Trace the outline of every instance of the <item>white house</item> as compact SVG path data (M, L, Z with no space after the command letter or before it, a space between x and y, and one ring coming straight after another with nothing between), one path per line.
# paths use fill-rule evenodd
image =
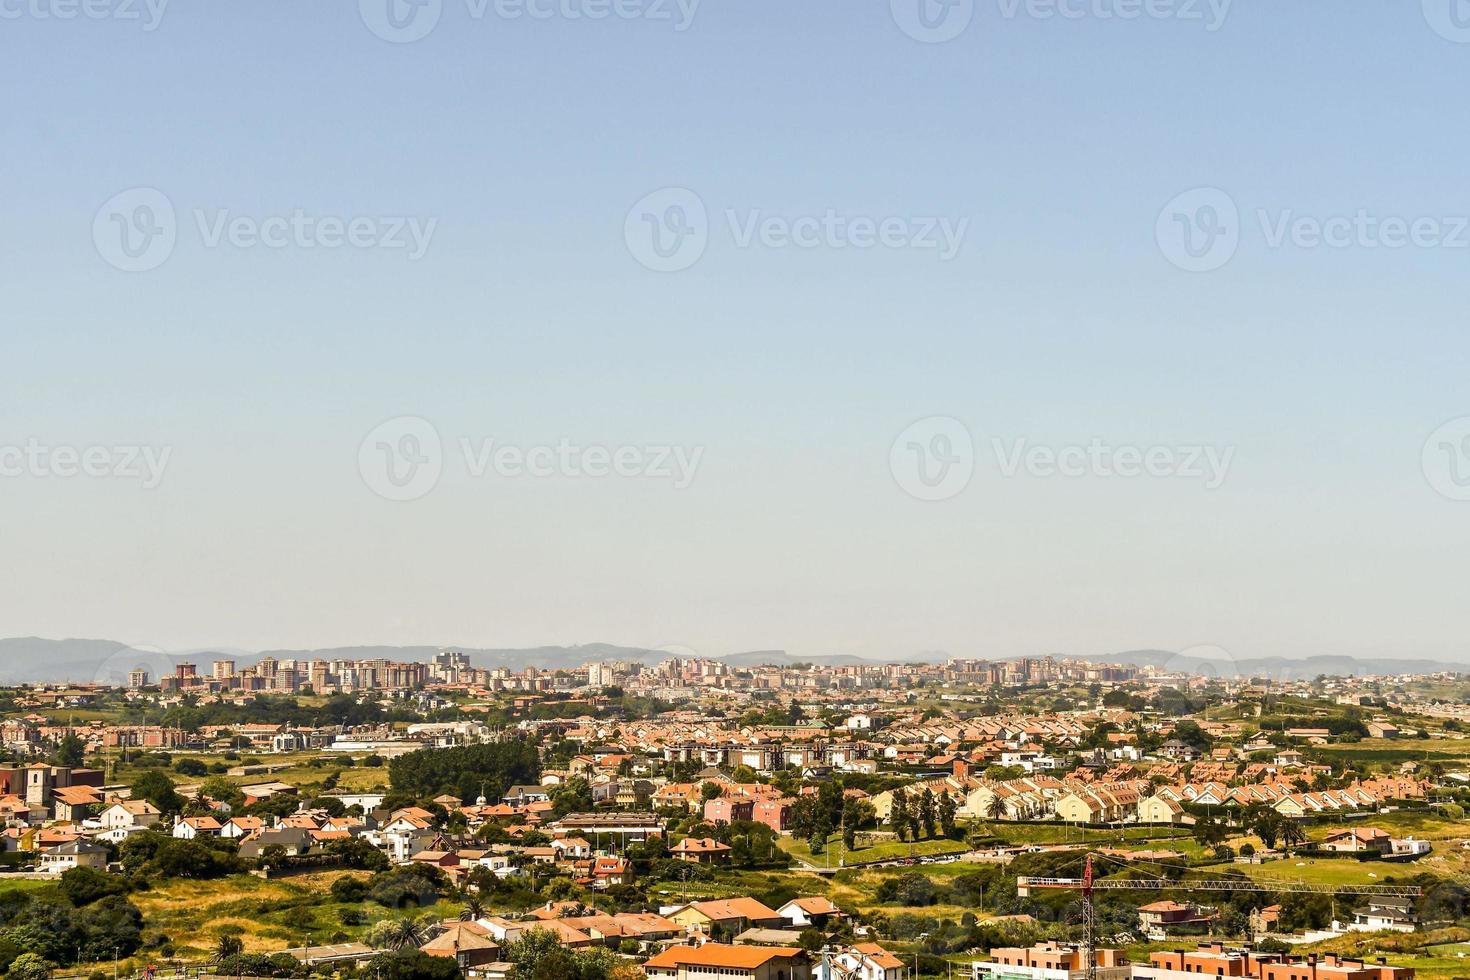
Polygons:
M777 910L781 915L791 922L794 928L804 928L825 922L828 918L843 916L842 910L824 896L798 897L788 902Z
M222 828L220 823L214 817L184 817L177 820L173 829L173 836L179 839L192 840L203 837L216 837L221 835Z
M367 792L333 791L323 795L340 800L344 806L350 808L357 805L365 814L381 806L385 798L385 794L381 792Z
M104 847L86 840L75 840L50 849L41 854L40 870L46 873L60 874L78 867L87 867L105 869L107 864L108 850Z
M145 800L124 800L115 803L103 810L98 819L104 829L118 829L131 826L150 827L158 823L161 818L161 811Z
M119 845L133 835L145 832L147 828L137 825L129 825L127 826L105 829L93 835L93 840Z
M240 839L248 836L253 833L266 829L266 824L263 818L252 816L236 816L229 819L221 826L219 836L229 839Z
M1331 924L1334 931L1390 931L1408 933L1416 931L1417 923L1413 913L1412 901L1406 899L1373 897L1368 897L1366 907L1352 910L1352 922L1336 920Z
M843 950L832 958L835 973L848 980L905 980L906 969L901 959L876 943L862 943ZM823 976L820 980L829 980ZM838 976L830 980L839 980Z

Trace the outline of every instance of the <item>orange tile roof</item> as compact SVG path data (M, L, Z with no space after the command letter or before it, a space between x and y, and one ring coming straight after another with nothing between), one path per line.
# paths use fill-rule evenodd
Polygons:
M903 967L902 961L896 956L876 943L863 943L853 946L854 950L866 956L879 966L885 969L894 969Z
M756 969L775 958L790 958L802 955L802 949L791 947L730 946L714 943L708 943L698 947L679 946L670 948L649 959L645 965L656 967L676 967L683 965Z
M714 921L718 921L741 918L752 919L768 919L781 918L779 913L753 898L743 897L733 899L704 901L691 903L694 909Z

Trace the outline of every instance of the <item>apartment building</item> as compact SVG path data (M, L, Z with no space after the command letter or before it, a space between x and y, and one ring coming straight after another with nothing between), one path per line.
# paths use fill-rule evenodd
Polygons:
M972 980L1086 980L1088 973L1084 950L1077 945L1057 943L1053 941L1026 948L995 948L990 951L991 959L972 963ZM1097 980L1131 980L1130 965L1121 950L1099 948L1096 952Z
M1133 969L1133 980L1199 980L1200 976L1251 978L1255 980L1413 980L1415 970L1407 967L1389 967L1381 957L1376 963L1347 959L1333 954L1292 957L1281 954L1258 953L1247 947L1236 948L1212 943L1201 945L1193 951L1179 950L1150 953L1148 965L1136 965Z

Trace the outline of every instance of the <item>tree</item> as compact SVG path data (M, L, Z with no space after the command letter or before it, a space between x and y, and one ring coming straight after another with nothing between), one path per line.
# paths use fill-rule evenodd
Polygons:
M20 955L12 962L6 974L6 980L48 980L52 965L39 955L31 951Z
M853 797L845 802L843 809L841 824L844 847L848 850L852 850L856 844L857 831L863 820L863 815L858 807L864 802Z
M900 904L906 906L926 906L934 903L937 899L936 889L932 880L922 874L912 872L904 875L899 879L895 897Z
M232 809L238 809L243 806L244 794L235 783L221 776L213 776L204 780L199 787L199 795L226 805Z
M892 790L890 813L890 823L899 841L903 843L910 828L910 814L907 793L901 789Z
M1274 849L1282 831L1283 819L1279 813L1273 810L1265 810L1254 822L1252 829L1268 849Z
M181 812L185 805L184 799L175 791L173 783L165 773L150 769L140 774L132 785L132 798L145 800L153 805L162 813L167 814Z
M462 897L464 905L460 915L462 921L473 921L484 917L487 911L487 905L481 896L475 893L465 892Z
M213 951L213 963L220 964L243 953L243 941L237 936L223 935L218 938Z
M1228 836L1226 828L1211 818L1205 816L1197 821L1194 828L1194 835L1197 841L1206 846L1212 847L1223 842Z
M375 957L362 971L362 976L372 976L381 980L459 980L461 974L456 960L451 957L430 956L417 949L409 949Z
M390 785L396 793L407 794L416 799L428 799L447 792L464 800L476 799L483 785L486 795L496 798L503 796L511 785L540 783L541 763L536 745L528 741L509 741L413 752L392 760L389 765Z
M242 869L242 863L234 854L219 850L196 841L167 838L157 848L148 867L164 878L209 879L223 877Z
M1288 850L1305 842L1307 838L1304 828L1296 821L1292 820L1283 820L1280 830L1281 842Z
M374 927L371 934L374 946L397 951L416 949L426 941L426 932L424 924L414 918L406 916L401 918L384 920Z
M70 768L79 768L84 763L86 744L74 731L68 731L59 742L56 757L58 765Z
M922 825L925 838L934 838L936 829L937 817L935 796L930 788L926 787L920 797L918 819Z
M957 806L952 794L945 793L938 798L938 817L943 837L952 838L956 836L956 820Z
M128 883L123 878L89 867L77 867L62 873L58 883L59 889L64 897L76 908L81 908L108 896L123 894L128 891Z
M987 816L996 820L1002 819L1006 816L1007 810L1005 802L998 793L994 793L985 805L985 811Z
M512 980L535 980L544 974L555 975L548 967L556 966L565 976L572 973L571 953L566 950L558 937L546 929L535 928L525 931L520 938L505 946L505 954L508 960L516 965Z

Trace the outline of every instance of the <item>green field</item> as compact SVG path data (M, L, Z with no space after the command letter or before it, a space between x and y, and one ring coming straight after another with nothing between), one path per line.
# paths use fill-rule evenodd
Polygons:
M1011 844L1046 844L1091 843L1110 845L1127 844L1152 849L1183 850L1194 842L1188 829L1181 827L1128 826L1115 829L1099 829L1080 827L1062 823L1027 824L1002 821L978 820L968 825L971 834L991 836Z
M1382 763L1452 761L1470 761L1470 740L1437 739L1364 739L1358 742L1312 747L1308 753L1326 760Z
M807 841L788 837L779 838L779 846L794 857L815 866L836 865L842 856L848 864L926 856L964 853L970 848L962 842L944 839L923 840L910 843L902 843L892 838L881 838L859 833L856 848L841 849L841 834L829 836L826 854L811 851Z
M282 781L298 787L304 797L321 789L328 778L334 774L338 776L337 788L357 791L387 789L388 773L386 767L343 766L340 760L320 751L314 750L295 753L279 754L242 752L239 759L226 759L221 753L171 753L175 762L184 759L198 760L208 767L233 768L242 765L243 759L249 759L255 764L286 768L250 776L222 776L239 786L270 781ZM146 767L129 763L118 765L118 752L114 750L103 756L89 756L88 764L101 768L106 767L108 781L129 784L141 774L152 769L166 773L176 784L193 785L209 777L185 776L169 767ZM325 764L313 766L312 761L325 758Z
M144 912L148 933L162 933L174 947L176 958L196 962L207 958L220 935L238 936L248 952L277 952L286 947L303 945L309 936L313 944L361 940L377 921L404 914L371 904L347 905L333 901L328 893L331 882L349 872L331 871L267 881L246 874L215 881L172 880L156 884L150 891L134 893L128 898ZM433 914L443 918L457 918L462 905L451 900L442 900L433 909L413 910L413 916ZM367 921L359 925L343 925L341 914L345 911L366 913Z
M1389 883L1394 881L1403 882L1413 877L1416 872L1413 865L1378 862L1360 862L1354 859L1289 858L1258 865L1232 864L1209 865L1198 870L1203 873L1234 877L1244 876L1259 881L1296 881L1328 885Z

